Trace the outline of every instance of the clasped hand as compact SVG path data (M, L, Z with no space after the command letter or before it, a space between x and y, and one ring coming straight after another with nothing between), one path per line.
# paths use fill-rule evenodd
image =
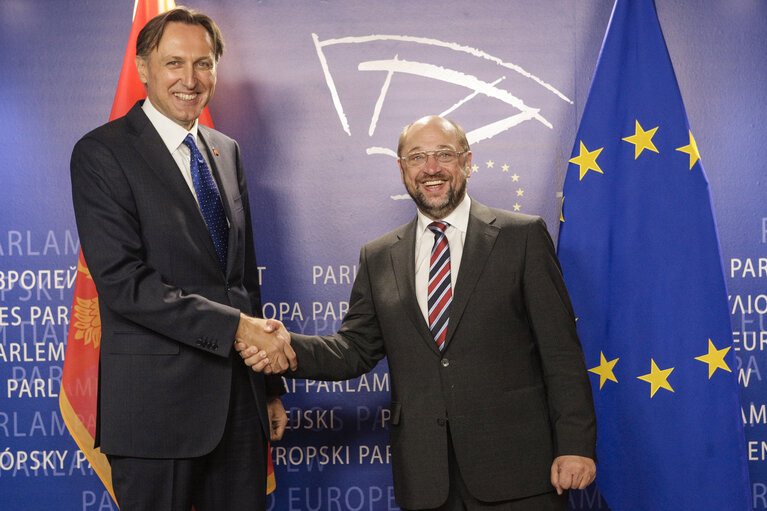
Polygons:
M256 371L260 371L266 374L280 374L289 369L293 370L297 369L296 355L290 344L290 336L282 323L276 320L256 318L241 314L239 325L235 337L235 348L241 355L247 365L252 367Z
M594 480L596 473L596 468L594 460L586 457L571 455L563 455L556 458L553 463L551 469L551 482L560 496L565 490L574 489L584 489Z

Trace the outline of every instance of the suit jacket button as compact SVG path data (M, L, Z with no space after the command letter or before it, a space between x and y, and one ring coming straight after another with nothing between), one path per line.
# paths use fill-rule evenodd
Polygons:
M438 418L437 421L438 425L442 427L445 426L446 422L447 421L443 418Z
M448 367L450 364L450 363L449 359L445 358L444 357L441 361L441 365L444 367Z

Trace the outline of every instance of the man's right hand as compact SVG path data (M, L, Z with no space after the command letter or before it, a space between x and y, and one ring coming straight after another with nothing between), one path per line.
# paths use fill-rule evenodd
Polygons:
M296 355L290 345L290 336L282 323L273 319L266 320L241 314L239 323L235 338L235 347L238 351L249 350L255 353L247 362L254 370L262 371L266 374L279 374L284 372L289 368L293 370L297 369Z

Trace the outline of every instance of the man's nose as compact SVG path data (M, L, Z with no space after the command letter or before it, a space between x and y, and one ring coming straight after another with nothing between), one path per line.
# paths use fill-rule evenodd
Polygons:
M197 80L194 68L193 66L185 66L183 70L182 79L182 83L186 88L190 89L194 89L196 85Z
M439 162L437 161L436 154L432 153L433 154L427 154L427 161L424 167L424 171L430 174L435 173L439 171Z

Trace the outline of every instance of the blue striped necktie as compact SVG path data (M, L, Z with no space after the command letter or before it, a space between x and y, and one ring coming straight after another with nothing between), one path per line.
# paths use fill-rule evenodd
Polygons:
M219 193L208 166L202 155L198 149L192 134L190 132L183 142L190 150L191 156L190 165L193 184L201 212L206 224L217 254L222 269L225 273L227 256L229 227Z
M431 252L428 287L428 306L429 328L439 349L443 349L445 341L449 317L449 310L452 297L450 254L448 242L445 232L449 224L443 221L434 221L428 227L434 234L434 244Z

